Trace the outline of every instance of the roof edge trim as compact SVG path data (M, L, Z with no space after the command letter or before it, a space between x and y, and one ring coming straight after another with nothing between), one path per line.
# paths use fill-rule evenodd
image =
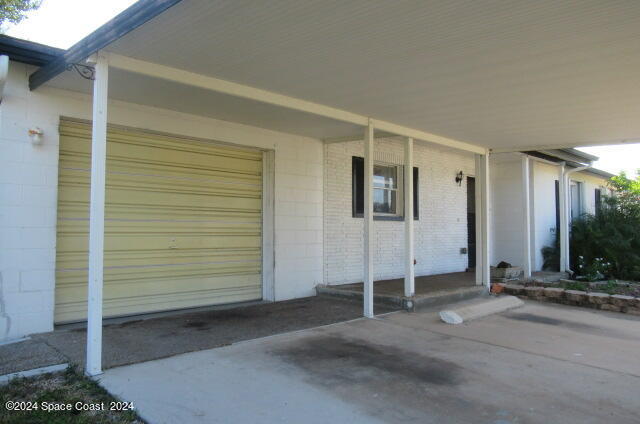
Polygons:
M80 62L99 50L107 46L136 28L145 23L181 1L182 0L140 0L128 8L71 47L58 58L48 63L29 76L29 84L30 90L35 90L40 86L66 70L68 64Z

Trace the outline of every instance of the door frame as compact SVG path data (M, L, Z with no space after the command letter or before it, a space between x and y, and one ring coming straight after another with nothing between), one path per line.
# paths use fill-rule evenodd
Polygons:
M263 171L262 210L262 293L263 301L275 301L275 255L274 244L275 236L274 231L275 223L274 219L275 213L274 209L275 187L275 150L263 150Z

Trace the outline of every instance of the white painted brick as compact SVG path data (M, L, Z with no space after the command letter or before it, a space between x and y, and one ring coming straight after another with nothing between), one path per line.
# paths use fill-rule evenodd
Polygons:
M14 268L4 268L0 276L1 277L0 284L1 284L0 291L0 296L8 293L15 293L20 291L20 274L18 269ZM0 255L5 252L0 251Z
M18 332L22 335L39 333L53 331L53 309L45 309L37 312L24 313L19 315L16 323Z
M467 246L466 178L461 187L455 183L455 174L461 170L467 175L474 175L474 155L417 143L414 146L414 166L419 167L419 221L414 222L415 257L417 261L416 275L427 275L466 270L468 263L467 255L460 255L459 249ZM324 281L329 284L362 281L363 269L363 218L352 218L352 179L351 168L352 156L363 156L363 142L353 142L329 144L325 146L324 239ZM404 273L404 222L374 221L374 278L378 279L403 277ZM375 139L375 150L390 157L403 158L403 143L396 139Z
M20 291L27 292L52 290L50 282L54 280L55 276L55 272L53 268L46 270L28 270L20 272Z
M46 306L46 299L47 295L52 296L53 292L38 291L32 292L21 292L4 293L5 310L8 315L17 315L25 313L36 312L42 311Z
M13 249L21 247L21 231L20 227L9 227L3 228L0 232L0 249Z
M56 236L55 228L43 227L35 227L33 228L25 227L20 230L20 243L18 247L25 248L34 248L38 249L55 248Z
M7 206L16 206L21 203L22 191L22 185L14 183L5 183L0 185L0 205ZM0 211L1 214L5 211Z

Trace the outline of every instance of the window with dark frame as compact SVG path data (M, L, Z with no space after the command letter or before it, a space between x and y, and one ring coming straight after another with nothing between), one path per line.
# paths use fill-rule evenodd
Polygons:
M404 166L380 163L375 163L373 184L374 198L374 219L378 220L383 219L404 220L403 208L403 194L404 190L403 175ZM361 219L364 215L364 161L362 157L352 156L352 216ZM418 167L413 167L413 174L414 220L419 220L419 172Z

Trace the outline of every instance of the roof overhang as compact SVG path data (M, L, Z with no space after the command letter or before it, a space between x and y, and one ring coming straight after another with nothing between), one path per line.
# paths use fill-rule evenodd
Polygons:
M52 61L64 53L64 50L25 40L0 34L0 55L7 55L11 60L37 66L42 66Z
M142 0L70 49L59 59L37 70L30 78L32 89L42 84L85 92L84 82L64 72L69 62L80 62L99 49L125 61L199 77L289 99L283 105L250 96L238 97L266 121L272 115L280 116L283 129L295 128L299 113L315 116L325 128L307 135L335 138L360 135L361 117L382 124L384 131L475 151L514 151L564 148L640 141L640 45L640 2L558 2L554 0L500 2L436 1L397 2L361 0L345 2L304 2L289 0L278 2L212 2L205 0ZM110 97L138 103L167 101L167 108L179 108L160 95L135 97L115 87L129 78L144 80L149 89L163 87L178 89L208 91L222 108L236 94L201 87L120 66L110 87ZM206 95L198 94L194 103L180 98L180 109L207 116L209 109L197 110ZM319 109L336 111L355 119L341 120L330 114L317 114ZM236 105L237 113L228 113L223 119L238 120L244 108ZM300 103L315 105L313 110L297 109Z

